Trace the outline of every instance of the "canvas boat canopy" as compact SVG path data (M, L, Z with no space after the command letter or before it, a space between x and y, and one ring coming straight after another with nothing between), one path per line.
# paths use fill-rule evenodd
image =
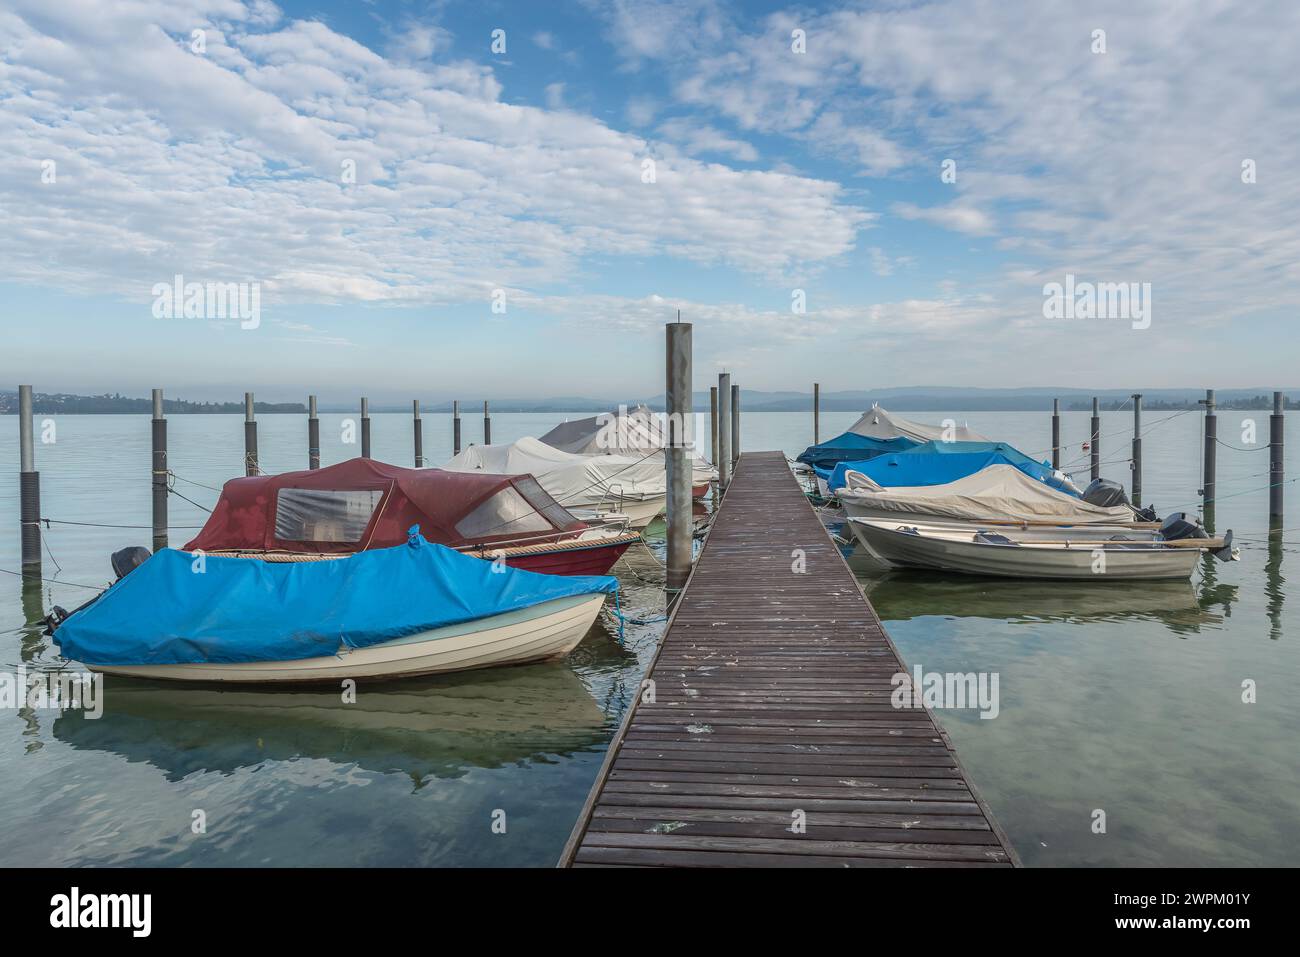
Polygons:
M622 454L643 453L664 449L668 443L663 421L645 405L641 404L630 410L626 409L562 423L541 437L540 441L559 450L576 454Z
M53 636L63 656L94 666L285 661L333 655L343 646L361 648L454 624L477 620L568 596L616 592L614 577L551 576L504 567L427 542L414 527L404 545L362 552L340 561L273 563L205 555L202 574L194 571L195 556L164 548L58 627Z
M832 490L845 486L844 476L849 471L855 471L869 478L881 487L922 486L945 484L975 473L991 465L1002 464L1011 465L1033 478L1076 498L1081 493L1065 474L1052 469L1050 465L1038 462L1011 446L1002 443L957 441L953 442L928 442L903 452L881 455L865 461L839 463L832 472L828 484Z
M669 441L664 420L642 403L631 410L626 409L562 423L541 437L540 442L562 451L585 455L617 455L641 458L653 453L662 467L666 464L663 455ZM716 478L716 472L702 456L692 453L689 457L693 472L692 485L699 485Z
M903 520L910 514L966 521L1010 520L1021 521L1048 521L1061 524L1126 523L1134 521L1134 510L1127 506L1095 506L1051 488L1011 465L997 464L949 483L924 486L884 487L860 472L846 472L846 487L838 493L842 498L882 512L897 512Z
M531 475L487 475L429 469L406 469L361 457L321 469L238 478L226 482L214 511L196 538L185 545L185 549L345 553L404 544L409 528L417 523L432 542L455 547L572 537L587 527L557 503Z
M469 447L443 465L444 469L454 472L482 472L500 475L532 474L550 496L566 508L588 508L615 503L618 499L645 500L666 495L666 480L662 458L613 455L587 455L564 452L535 438L526 437L508 445L478 445Z
M847 431L854 434L879 439L907 438L917 443L932 441L958 441L987 442L991 440L964 425L954 427L949 434L942 425L935 426L916 422L887 411L876 403Z
M811 466L822 479L829 481L832 473L838 463L848 461L863 462L884 454L907 451L919 444L908 438L902 437L882 440L846 432L823 443L809 447L797 457L797 461Z
M931 441L966 442L990 442L987 438L975 432L965 425L955 426L949 431L941 425L930 425L905 419L874 404L847 431L823 443L808 447L796 461L812 466L819 476L828 482L837 463L852 461L866 461L885 454L902 452Z

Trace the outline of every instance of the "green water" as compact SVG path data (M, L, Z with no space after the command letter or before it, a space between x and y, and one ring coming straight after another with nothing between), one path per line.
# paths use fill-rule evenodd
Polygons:
M649 549L634 549L616 566L630 623L620 640L615 619L605 613L575 653L561 662L363 688L356 706L320 691L218 692L109 680L104 717L10 710L0 715L0 861L6 864L313 865L552 865L562 846L662 628L662 530L651 527ZM1218 528L1234 527L1243 547L1241 563L1205 566L1189 585L1038 585L895 575L862 580L908 664L939 671L994 671L1000 675L1001 715L980 721L973 712L939 712L967 769L1027 864L1290 864L1300 858L1300 769L1294 745L1300 706L1290 692L1300 672L1285 578L1300 532L1288 532L1269 550L1266 481L1267 452L1220 451ZM145 526L149 520L149 424L143 416L56 417L56 441L36 447L44 516L63 521ZM57 652L32 624L54 603L74 607L110 578L107 554L127 544L148 544L148 530L53 524L47 531L46 582L24 590L17 578L0 573L0 670L58 668ZM170 460L179 492L210 508L220 482L242 470L242 425L236 416L176 416L170 420ZM1198 415L1146 414L1144 498L1165 511L1195 507L1199 476ZM264 416L260 423L261 467L270 472L306 467L306 423L301 416ZM812 439L806 414L745 413L744 447L799 451ZM1034 454L1049 444L1047 415L974 412L970 425ZM374 456L405 465L412 457L409 416L374 416ZM17 569L17 477L0 487L0 569ZM562 416L502 414L492 420L497 441L543 433ZM1103 459L1123 458L1132 431L1129 417L1104 415ZM322 417L324 464L350 457L337 415ZM424 444L431 461L450 451L448 418L427 417ZM1219 436L1239 445L1239 421L1252 416L1266 435L1266 413L1222 414ZM17 421L0 418L0 461L17 464ZM201 525L204 511L172 497L173 526ZM1067 414L1062 441L1075 446L1087 435L1086 413ZM852 423L852 414L826 414L823 438ZM1240 702L1245 678L1258 683L1258 704ZM1106 811L1107 833L1092 833L1093 810ZM1300 502L1289 485L1288 510L1300 527ZM479 422L466 417L465 442L479 439ZM206 815L206 834L190 830L195 811ZM193 531L177 527L172 542L182 544ZM1128 480L1122 462L1103 473ZM492 828L504 811L505 834Z

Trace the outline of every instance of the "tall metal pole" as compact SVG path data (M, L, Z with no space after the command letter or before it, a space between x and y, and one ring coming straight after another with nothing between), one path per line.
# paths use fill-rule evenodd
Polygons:
M461 423L458 400L453 400L453 455L458 455L461 450Z
M310 395L309 401L308 437L309 447L309 469L314 470L320 468L321 457L320 452L320 425L318 416L317 399L316 395Z
M483 441L485 445L491 445L491 421L488 401L484 399L483 408L483 419L484 437Z
M741 449L740 408L741 402L739 385L732 385L731 416L731 443L733 474L740 459Z
M1134 435L1132 443L1132 502L1134 506L1140 506L1142 489L1142 451L1141 428L1141 394L1133 394L1134 406Z
M1096 396L1092 398L1092 407L1090 445L1090 478L1094 481L1100 477L1100 434L1101 430L1099 400Z
M258 475L258 460L257 425L254 414L254 394L250 392L245 392L245 421L244 425L245 441L245 458L246 476Z
M40 501L39 473L34 466L33 393L31 385L19 385L20 473L19 477L20 497L21 570L24 576L39 577L41 572Z
M820 387L819 383L814 383L813 394L813 432L814 430L813 444L816 445L820 443L819 435L820 431Z
M1059 470L1061 465L1060 446L1060 416L1059 399L1053 399L1052 428L1052 465L1054 470Z
M1207 388L1205 402L1204 441L1203 452L1203 484L1202 488L1203 508L1210 509L1214 508L1217 491L1217 421L1215 391Z
M666 459L667 477L667 590L673 595L685 586L691 568L693 531L692 520L692 472L688 457L688 447L691 441L692 405L692 323L675 322L666 325L666 399L668 438Z
M710 388L710 423L711 445L711 461L716 467L718 462L718 451L719 447L718 440L718 388L715 386Z
M153 548L155 552L168 546L168 498L167 425L164 414L163 389L152 389L151 443L152 447L152 526Z
M371 458L371 425L368 402L368 398L362 396L361 401L361 456L364 458Z
M716 463L719 471L719 487L723 492L729 484L732 472L731 465L732 460L731 441L731 391L730 374L723 373L718 376L718 455Z
M1273 395L1273 413L1270 418L1270 496L1269 515L1271 523L1279 522L1283 517L1284 510L1283 503L1284 464L1283 460L1284 440L1284 394L1276 390Z
M414 399L413 404L413 425L414 447L414 463L416 469L424 467L422 421L421 417L419 399Z

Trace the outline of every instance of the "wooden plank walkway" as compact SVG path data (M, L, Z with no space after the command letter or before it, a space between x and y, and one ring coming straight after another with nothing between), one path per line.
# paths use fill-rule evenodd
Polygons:
M926 710L897 710L890 705L891 677L905 667L833 541L808 502L780 452L745 453L646 676L653 681L653 701L643 691L626 716L561 858L560 866L1010 866L1020 861L968 780L946 735ZM793 829L799 812L806 816L806 831ZM805 572L793 568L802 552Z

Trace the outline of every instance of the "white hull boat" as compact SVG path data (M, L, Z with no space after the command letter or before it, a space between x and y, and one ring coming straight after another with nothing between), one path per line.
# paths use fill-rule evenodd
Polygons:
M1122 580L1188 579L1204 551L1230 551L1230 534L1226 540L1191 538L1170 541L1127 537L1122 541L1071 538L1071 529L1059 529L1055 540L1045 540L1038 529L1021 537L1016 531L1002 529L981 531L886 520L856 518L848 522L855 538L875 558L892 566L926 568L972 575L1029 579Z
M334 656L281 661L104 666L88 665L90 670L115 675L175 681L245 683L324 682L346 679L395 679L544 660L564 656L573 650L591 628L604 602L604 594L561 597L537 605L465 623L452 625L357 649L342 645Z
M953 523L961 527L985 527L990 524L1020 523L1029 526L1076 526L1090 525L1150 527L1150 523L1138 523L1133 508L1126 505L1106 506L1094 505L1050 487L1010 465L994 465L968 476L948 483L928 486L881 487L860 473L850 471L846 476L848 485L834 491L849 518L892 520L900 522Z

